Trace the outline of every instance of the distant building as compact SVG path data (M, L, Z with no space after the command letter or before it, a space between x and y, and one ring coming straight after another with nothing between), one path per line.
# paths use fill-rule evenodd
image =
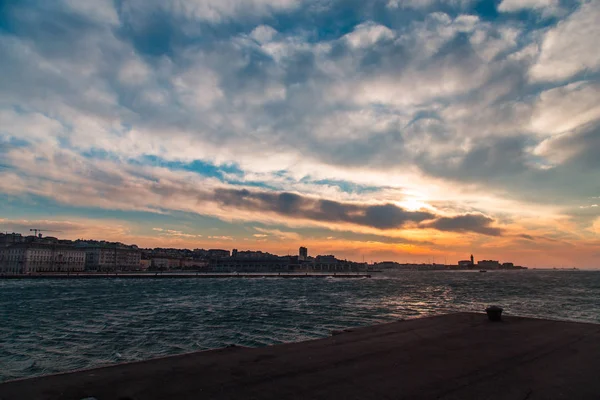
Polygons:
M5 274L23 274L47 272L82 272L85 268L85 252L80 249L72 247L55 245L50 245L39 243L19 243L11 246L0 248L0 273Z
M315 271L326 272L334 272L338 271L341 272L360 271L367 270L368 265L365 263L358 263L350 261L344 260L340 260L336 259L334 255L318 255L310 265L308 268Z
M468 260L460 260L462 261L458 261L458 266L463 268L470 267L473 265L472 261Z
M320 263L337 263L338 261L335 257L334 255L319 255L315 257L315 262Z
M115 244L108 244L110 245L84 247L81 249L85 251L86 256L85 263L85 269L91 271L105 272L112 271L123 271L140 270L141 253L139 249Z
M399 263L392 261L381 261L383 262L378 262L373 265L378 269L395 269L399 267L400 265Z
M161 271L168 270L169 268L169 259L165 258L154 258L152 259L151 260L150 270Z
M195 249L192 251L192 255L194 259L203 259L207 257L208 255L208 251L204 249Z
M204 260L198 260L191 258L187 259L183 258L155 257L154 257L149 260L150 261L149 270L154 271L181 270L195 270L199 269L204 268L208 265L208 262Z
M477 262L478 267L490 269L496 269L500 268L501 264L500 265L499 261L493 260L482 260Z
M232 252L231 258L232 257L234 258L237 257L238 251L237 249L233 249Z
M240 259L254 259L279 258L279 256L274 255L267 252L257 251L239 251L236 253L236 257Z
M367 264L363 263L359 263L343 260L338 260L333 256L318 256L314 259L301 262L299 256L284 256L282 257L274 256L258 258L241 257L242 252L238 252L238 258L228 257L210 260L209 265L210 270L217 272L310 272L334 272L367 271Z
M142 271L146 271L150 269L151 264L151 260L147 259L143 259L141 260L140 261L140 270Z
M287 271L291 270L296 263L294 263L293 257L280 257L258 258L253 258L239 257L235 258L231 257L219 258L211 259L209 263L209 268L216 272L266 272Z
M26 240L25 239L21 234L15 233L0 233L0 247L4 247L9 246L15 244L22 243Z
M299 258L302 262L303 261L307 260L308 256L308 249L305 247L300 247L299 250Z
M203 269L207 267L208 265L208 261L200 260L189 259L187 260L182 260L181 263L181 267L182 269L193 270Z
M230 257L230 253L228 250L216 249L209 249L207 252L207 256L212 259L217 258L221 258Z

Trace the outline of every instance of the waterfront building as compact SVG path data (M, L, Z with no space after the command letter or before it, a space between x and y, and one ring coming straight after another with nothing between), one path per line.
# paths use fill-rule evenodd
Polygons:
M151 269L157 271L161 271L168 270L169 268L169 262L170 260L166 258L152 258L151 261Z
M83 272L85 268L85 262L86 256L85 252L80 249L68 246L54 245L50 245L42 243L19 243L11 246L0 248L0 273L5 274L22 274L52 272Z
M147 259L143 259L141 260L140 261L140 270L142 271L146 271L150 269L151 264L151 260Z
M338 261L334 255L319 255L315 258L315 262L320 263L329 263L333 264L338 262L336 261Z
M360 263L344 260L338 260L334 255L318 255L313 261L303 265L304 268L319 272L350 272L365 271L368 267L368 263Z
M395 268L399 265L397 262L391 261L381 261L383 262L378 262L374 264L377 268L382 269L390 269Z
M501 264L500 265L499 261L493 260L482 260L477 262L478 267L482 268L491 269L496 269L500 268Z
M320 260L322 261L315 260L314 263L309 264L309 268L314 271L323 272L351 272L366 271L368 267L368 263L360 263L344 260L337 260L334 262L327 260Z
M203 260L187 259L183 259L185 260L181 260L181 268L183 269L190 270L194 270L206 268L208 265L208 261Z
M192 251L192 255L194 259L203 259L207 258L208 254L208 251L204 249L195 249Z
M150 262L149 269L153 271L181 270L194 270L204 268L208 265L208 261L200 260L178 258L154 257L150 260L147 260Z
M460 260L462 261L458 261L458 266L462 268L468 268L472 266L473 265L471 260Z
M212 259L215 258L221 258L230 257L230 251L226 250L218 249L209 249L207 252L207 256Z
M210 259L208 266L213 272L266 272L289 271L293 270L293 265L297 265L297 257L242 258L225 257L227 258Z
M238 251L235 256L232 255L232 257L235 257L242 259L253 259L274 258L279 258L279 256L271 254L267 252L257 251Z
M0 247L4 247L9 246L16 244L25 242L25 238L20 234L16 233L0 233Z
M308 256L308 249L305 247L300 247L299 250L299 258L302 262L303 261L307 260Z
M140 270L141 253L139 249L118 244L106 244L106 245L83 247L86 255L85 260L85 269L91 271L105 272L112 271L123 271Z

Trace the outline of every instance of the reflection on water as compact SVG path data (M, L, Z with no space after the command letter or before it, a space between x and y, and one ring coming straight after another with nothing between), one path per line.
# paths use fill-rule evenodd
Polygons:
M576 271L506 271L483 274L454 272L402 272L360 280L316 279L254 279L78 280L66 281L46 280L0 281L0 380L58 372L237 344L245 346L259 346L329 336L330 330L455 311L481 311L489 304L501 304L509 314L532 316L544 315L552 318L600 323L600 273Z

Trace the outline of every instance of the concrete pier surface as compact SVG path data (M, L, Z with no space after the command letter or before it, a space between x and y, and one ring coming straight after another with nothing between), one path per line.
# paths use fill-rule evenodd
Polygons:
M8 382L0 385L0 399L81 399L93 397L99 400L118 399L148 400L153 399L516 399L600 399L600 325L503 316L503 322L490 322L484 314L458 313L341 331L328 338L259 348L234 347L70 373Z

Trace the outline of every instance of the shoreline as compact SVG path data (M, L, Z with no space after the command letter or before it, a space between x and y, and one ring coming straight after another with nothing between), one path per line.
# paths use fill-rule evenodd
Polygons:
M208 279L241 278L322 278L350 279L371 278L372 274L362 273L325 273L321 274L317 273L289 273L285 272L279 273L275 272L271 273L217 273L196 272L192 273L69 273L62 273L7 275L0 275L0 280L66 279L116 279L120 278L127 279L168 279L179 278Z

